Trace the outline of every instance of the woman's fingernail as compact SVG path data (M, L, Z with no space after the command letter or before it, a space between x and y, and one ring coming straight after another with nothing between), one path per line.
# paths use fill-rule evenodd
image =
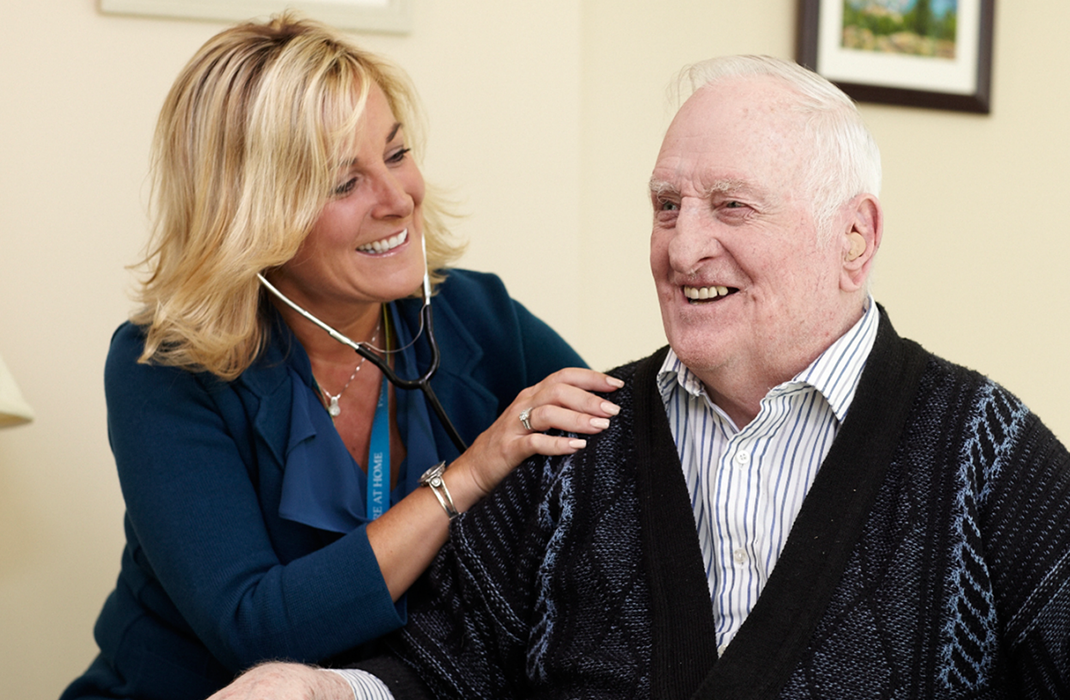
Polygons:
M619 414L620 410L619 406L610 402L603 402L601 405L602 410L610 415L615 416Z
M587 441L583 439L571 439L569 442L570 447L577 449L582 449L586 447Z
M625 386L625 383L621 380L617 378L613 377L607 377L607 382L612 385L618 388L621 388Z
M590 423L593 427L603 429L608 428L610 424L609 420L605 418L600 418L596 417L590 419Z

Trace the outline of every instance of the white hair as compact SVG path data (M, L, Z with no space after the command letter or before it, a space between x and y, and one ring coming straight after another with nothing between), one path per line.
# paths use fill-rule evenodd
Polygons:
M832 219L838 209L855 196L866 193L878 196L881 184L881 163L879 150L853 101L837 87L821 76L795 63L766 56L741 55L714 58L686 68L680 75L680 82L689 81L692 92L727 79L754 76L767 76L783 81L800 98L793 103L793 108L804 120L806 133L810 139L811 159L806 185L813 202L813 214L818 235L826 241L830 239Z

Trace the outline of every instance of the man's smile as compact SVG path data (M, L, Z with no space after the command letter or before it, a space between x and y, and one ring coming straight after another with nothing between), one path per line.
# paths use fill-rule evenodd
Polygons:
M696 303L704 301L713 301L735 293L740 290L719 285L699 287L691 287L687 286L683 287L683 293L690 303Z

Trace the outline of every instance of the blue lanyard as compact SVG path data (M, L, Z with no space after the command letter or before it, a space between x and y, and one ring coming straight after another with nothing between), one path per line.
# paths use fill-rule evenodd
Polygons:
M389 508L390 488L391 477L390 472L390 432L389 409L389 383L384 375L372 427L367 470L367 518L373 521Z

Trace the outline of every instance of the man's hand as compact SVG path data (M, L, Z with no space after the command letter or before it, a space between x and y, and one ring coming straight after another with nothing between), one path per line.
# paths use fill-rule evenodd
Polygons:
M300 664L272 662L256 666L248 670L227 687L212 695L208 700L353 700L353 691L345 680L336 674Z

